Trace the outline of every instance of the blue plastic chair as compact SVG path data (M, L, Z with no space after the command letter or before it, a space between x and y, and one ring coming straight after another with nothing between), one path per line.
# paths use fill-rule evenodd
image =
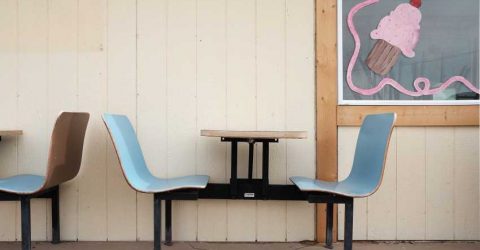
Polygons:
M168 202L172 200L190 200L198 198L198 193L187 192L190 190L204 189L208 184L209 176L198 175L167 179L160 179L151 174L146 164L138 141L134 130L128 118L124 115L104 114L103 119L111 137L120 163L123 174L128 184L135 190L139 192L154 194L154 250L160 250L161 223L160 218L161 208L160 204L162 199ZM168 203L167 208L172 205Z
M22 250L31 250L31 230L30 207L30 200L34 198L48 198L52 200L52 243L56 244L60 242L59 194L59 185L74 178L78 173L80 168L85 134L89 118L89 113L69 112L61 112L57 119L52 132L51 141L47 166L47 171L45 176L25 174L18 175L0 179L0 201L6 201L21 200L21 218Z
M348 250L352 249L353 219L353 198L357 198L370 196L378 190L382 180L390 138L396 118L396 113L381 114L367 115L364 120L358 137L352 169L349 175L345 180L337 182L330 182L302 177L291 177L290 180L303 192L308 193L308 201L314 203L327 203L327 247L332 248L333 210L333 203L345 203L345 222L344 249Z

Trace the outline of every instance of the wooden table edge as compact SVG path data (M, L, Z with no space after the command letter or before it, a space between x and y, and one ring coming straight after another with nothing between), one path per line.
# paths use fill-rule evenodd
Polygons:
M0 130L0 136L18 136L23 134L23 130Z
M211 130L203 129L199 132L201 136L210 137L238 138L264 139L307 139L307 131L250 131L228 130ZM266 133L262 136L261 133Z

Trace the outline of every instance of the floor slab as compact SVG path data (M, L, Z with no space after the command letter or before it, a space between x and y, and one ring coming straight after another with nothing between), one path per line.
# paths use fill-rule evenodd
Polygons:
M194 242L175 242L174 246L162 246L162 249L169 250L242 250L246 249L257 250L322 250L326 249L321 244L305 243L216 243ZM355 250L480 250L480 242L405 242L401 243L397 242L354 242L353 246ZM60 244L54 245L44 242L34 242L31 249L40 250L69 250L73 249L84 250L128 250L153 249L153 242L64 242ZM0 242L0 249L5 250L17 250L21 249L20 243L4 242ZM335 243L333 249L341 250L343 248L341 243Z

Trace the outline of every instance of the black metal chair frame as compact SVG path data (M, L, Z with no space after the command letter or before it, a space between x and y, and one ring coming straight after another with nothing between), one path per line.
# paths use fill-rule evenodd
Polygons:
M333 249L333 220L334 204L345 204L344 236L344 250L352 250L353 230L353 210L354 198L345 196L327 193L310 193L307 199L309 203L327 203L326 214L326 241L325 246L330 249Z
M221 138L221 141L231 142L231 178L229 183L209 183L205 189L185 190L179 190L168 192L154 194L154 250L161 250L161 200L165 200L165 216L166 224L165 245L172 245L172 219L171 200L221 199L267 200L303 200L312 203L327 203L327 213L326 248L332 248L333 236L333 204L345 204L345 221L344 250L352 250L353 220L353 198L335 194L315 192L308 193L303 192L294 185L275 185L269 184L268 176L269 158L269 143L277 143L279 139L256 139L234 138ZM237 165L238 143L240 142L249 143L248 178L243 179L237 177ZM262 179L252 179L253 161L253 147L256 142L261 142L263 147L262 156Z
M209 184L205 190L184 190L161 193L154 194L154 250L161 250L161 200L165 200L165 212L166 228L165 245L172 245L172 219L171 200L195 200L203 198L214 199L228 199L223 196L214 196L215 191L219 189L228 190L230 184ZM326 223L326 240L325 247L333 250L333 208L334 204L345 204L344 239L344 250L352 250L353 232L353 208L354 198L335 194L325 193L309 193L305 196L295 185L270 185L273 186L288 186L287 189L294 188L303 196L296 196L297 200L305 200L313 204L323 203L327 204ZM279 193L271 197L264 200L292 200L288 193L284 197ZM229 199L239 199L238 197L230 197ZM228 191L224 191L223 193L228 193Z
M31 199L50 199L52 203L51 209L52 215L52 243L56 244L60 243L60 236L59 197L59 186L55 186L39 193L27 195L16 194L4 192L0 192L0 201L20 201L21 205L21 228L22 246L22 250L31 250L31 214L30 203Z
M172 245L172 211L171 204L172 200L222 199L268 200L305 200L311 203L327 203L327 214L326 247L332 248L333 236L333 203L345 204L345 226L344 249L348 250L352 248L353 220L353 198L344 196L326 193L307 193L302 192L294 185L271 185L268 181L268 167L269 147L268 143L273 142L278 142L278 139L255 140L251 140L240 139L238 140L222 138L222 141L232 141L232 173L236 173L237 167L237 142L245 142L249 143L249 179L238 179L236 174L233 174L230 183L221 184L209 183L205 189L193 189L179 190L154 194L154 250L161 250L161 201L165 200L165 245ZM0 192L0 201L21 201L22 241L22 250L31 250L31 230L30 207L30 199L43 198L51 199L52 205L52 244L60 243L59 193L59 187L57 186L37 194L29 195L21 195L3 192ZM259 141L263 143L263 154L264 158L262 166L265 171L261 179L252 179L253 150L253 144ZM245 196L246 193L254 194L254 196Z

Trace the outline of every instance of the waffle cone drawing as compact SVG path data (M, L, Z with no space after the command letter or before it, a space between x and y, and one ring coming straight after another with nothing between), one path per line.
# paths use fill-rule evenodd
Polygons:
M384 40L380 39L381 40L377 40L373 48L370 52L368 56L366 61L367 65L371 70L377 74L382 75L382 76L388 74L396 63L401 53L400 49L392 45Z
M418 42L420 29L421 13L418 9L422 3L418 0L412 0L410 4L406 3L398 5L396 9L391 12L388 16L382 18L377 28L370 33L371 38L377 40L374 46L370 52L366 60L367 66L375 73L383 76L389 73L397 61L401 53L407 57L412 58L416 55L414 50Z

